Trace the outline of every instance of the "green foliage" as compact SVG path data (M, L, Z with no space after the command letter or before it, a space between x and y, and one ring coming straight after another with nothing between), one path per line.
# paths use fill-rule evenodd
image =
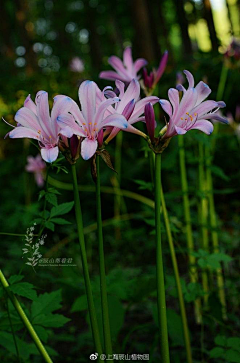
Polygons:
M219 253L221 252L211 254L201 249L198 250L200 251L192 253L194 256L198 258L197 262L200 267L204 269L205 268L209 268L212 270L216 270L220 268L221 268L221 262L228 263L232 261L232 258L228 255L224 253Z
M209 354L211 358L217 358L221 360L226 360L224 361L238 363L240 362L240 338L236 337L232 337L228 338L226 336L222 336L218 335L215 339L215 343L217 346L210 351Z

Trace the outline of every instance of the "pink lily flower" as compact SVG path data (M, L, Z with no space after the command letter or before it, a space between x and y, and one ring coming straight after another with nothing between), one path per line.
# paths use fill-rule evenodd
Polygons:
M119 91L119 95L120 101L114 105L115 107L110 106L107 110L108 113L112 114L116 113L121 114L128 120L129 127L125 131L131 132L143 136L143 133L132 126L135 123L139 121L145 121L143 114L145 105L150 102L154 104L158 102L159 98L155 96L151 96L140 99L140 85L137 79L133 79L125 91L125 84L119 80L115 81L116 87ZM111 131L106 141L106 144L113 139L118 133L121 130L115 126ZM105 93L106 95L110 94L111 96L116 95L111 91L106 91Z
M60 128L56 121L59 114L68 111L71 107L70 97L64 96L59 100L55 97L51 115L49 114L48 93L44 91L39 91L36 96L35 103L31 100L30 94L26 99L22 108L18 110L15 116L15 121L17 122L17 126L8 134L10 138L29 138L38 140L41 150L41 157L47 162L51 163L57 159L59 151L58 144L59 140Z
M167 130L163 137L164 138L170 138L175 135L179 134L183 134L192 129L197 129L209 135L213 130L213 124L207 120L216 120L224 123L228 123L227 119L218 115L216 112L218 109L226 106L223 101L212 101L214 100L203 101L208 97L211 92L211 90L208 85L201 81L194 88L194 79L192 74L188 71L184 71L190 87L186 90L182 85L177 85L177 89L171 88L168 92L170 103L168 100L160 99L160 104L163 109L169 116L169 121L167 125ZM180 102L180 100L178 91L183 91L183 96Z
M119 80L126 83L126 84L130 83L132 79L137 79L141 78L137 74L141 68L147 65L147 61L145 59L141 58L137 59L134 63L132 57L132 52L131 47L127 47L124 51L123 56L123 61L119 58L115 56L111 56L108 60L108 63L116 70L114 71L104 71L100 73L99 77L103 79L112 80Z
M64 112L57 117L57 122L61 130L61 134L69 138L75 135L84 138L81 144L81 154L84 160L90 159L96 152L98 145L98 136L101 135L101 130L109 126L115 126L121 129L125 129L128 128L128 124L124 116L117 114L113 114L105 115L105 112L110 105L114 103L119 102L119 98L117 97L101 100L102 96L102 93L95 82L91 81L85 81L80 85L79 92L79 98L81 106L81 111L75 101L71 100L72 107L69 111L71 113ZM65 96L56 96L60 99Z
M27 158L27 162L28 162L25 168L27 172L34 173L35 180L37 185L41 188L44 184L44 177L43 179L44 170L46 169L46 165L42 158L40 154L38 154L35 158L32 156L28 156Z
M145 88L150 91L154 89L162 76L166 68L167 63L168 59L168 51L165 51L161 59L157 71L155 68L149 75L145 67L143 70L143 80Z

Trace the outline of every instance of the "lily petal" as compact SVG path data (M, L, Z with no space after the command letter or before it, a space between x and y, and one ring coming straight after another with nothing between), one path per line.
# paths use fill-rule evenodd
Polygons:
M81 155L84 160L87 160L91 158L95 153L97 149L98 144L97 140L94 139L94 140L86 138L82 141L81 146Z
M197 129L203 132L208 135L209 135L213 132L213 128L214 128L211 122L210 122L206 120L200 120L202 121L197 121L191 129Z
M96 92L97 86L95 82L87 80L82 83L79 88L79 97L81 105L82 113L85 119L90 123L93 119L94 115L96 111Z
M130 83L121 99L121 101L118 106L117 108L117 112L120 113L122 113L125 107L130 101L134 99L136 101L138 100L140 93L140 86L139 82L135 79L133 79Z
M29 109L36 115L37 114L37 110L36 105L32 100L30 94L29 94L25 100L24 103L24 107L28 108Z
M108 117L104 119L100 126L102 128L108 126L112 126L117 127L121 129L127 129L129 125L124 116L116 113L116 114L109 115Z
M26 127L24 127L18 126L8 133L9 137L12 138L30 138L34 139L39 140L39 134L34 130L30 129Z
M132 51L131 47L126 47L123 53L123 62L126 68L130 70L131 71L132 71L133 63L132 55Z
M134 69L136 73L137 74L140 69L144 67L148 64L147 60L142 58L140 58L136 60L133 65Z
M58 146L51 148L43 148L41 149L41 153L43 160L44 160L49 163L51 163L57 159L59 152Z
M196 85L196 87L195 88L198 94L197 101L196 100L196 105L200 104L200 103L208 97L211 92L211 90L209 86L205 83L201 81Z
M117 72L113 71L103 71L99 74L99 78L109 80L120 80L124 82L125 81L125 77L118 74Z
M186 76L187 79L189 83L189 88L193 88L194 86L194 78L192 74L187 70L184 70L183 72Z
M175 126L175 131L176 129L177 134L182 135L186 134L187 130L177 126Z
M159 102L164 111L170 116L168 117L172 117L172 107L169 101L164 99L160 99Z
M14 118L16 122L22 125L22 126L30 128L34 130L38 131L40 127L38 121L38 119L35 113L28 108L26 107L22 107L22 108L18 110Z

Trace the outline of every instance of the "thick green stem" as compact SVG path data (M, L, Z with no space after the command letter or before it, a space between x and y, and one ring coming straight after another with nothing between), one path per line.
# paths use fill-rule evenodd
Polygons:
M191 346L188 326L185 305L182 290L177 260L173 241L170 224L169 222L168 213L165 202L164 194L162 188L161 190L161 195L163 215L165 223L168 240L170 251L173 267L178 295L180 310L182 321L183 327L183 331L185 343L186 353L187 359L187 363L192 363L192 359Z
M211 235L213 246L213 252L215 253L219 253L219 245L217 227L217 220L216 216L214 199L213 190L213 186L211 168L210 170L211 163L210 152L209 148L206 148L206 166L207 164L206 172L208 191L209 209L210 215ZM219 299L222 306L222 315L224 320L228 319L227 318L226 303L226 299L224 287L224 280L223 275L222 268L220 268L216 270L217 276L217 282Z
M105 271L104 247L103 242L102 222L101 207L101 201L100 178L99 158L98 154L96 158L97 170L96 193L96 199L97 221L97 231L99 247L99 254L100 276L101 297L102 309L103 331L104 335L105 353L107 356L112 354L111 332L110 328L109 315L108 306L107 289ZM114 360L108 360L112 362Z
M2 271L0 269L0 278L1 282L11 301L13 305L20 317L23 323L27 329L31 336L36 346L43 358L45 362L49 363L53 363L42 343L35 331L33 327L22 308L18 300L15 296L9 289L9 285Z
M183 201L184 213L186 229L187 244L189 256L189 265L190 279L192 283L196 283L198 280L198 275L196 265L196 260L195 256L191 253L194 251L194 244L193 239L192 226L190 212L190 206L188 194L188 183L187 178L185 158L184 141L183 136L179 135L178 137L180 165L181 181L183 196ZM201 308L201 302L199 298L194 301L194 308L196 321L199 325L202 321Z
M160 340L161 354L161 363L169 363L170 361L169 355L168 332L167 322L166 307L164 276L163 262L161 240L161 216L160 212L161 204L161 154L156 154L155 161L155 218L156 240L156 255L157 289L157 301L158 315Z
M208 201L206 195L206 184L205 180L204 161L204 150L203 145L200 141L199 144L199 180L200 202L200 220L201 226L202 244L202 248L207 252L209 252L209 248L208 231L207 227L208 209ZM205 268L202 272L202 279L203 289L205 293L204 298L204 302L205 306L207 306L209 293L208 278L207 270Z
M76 168L75 164L71 166L72 170L73 186L74 195L75 209L76 220L78 233L79 242L80 246L82 263L83 273L84 278L87 297L89 314L91 323L92 333L96 351L98 354L102 354L102 349L97 320L96 315L92 292L90 279L89 274L87 258L85 244L83 229L83 225L81 208L79 195Z
M119 132L116 137L115 159L115 169L117 173L117 178L116 188L120 190L121 180L121 173L122 153L122 143L123 133ZM117 194L114 197L114 215L117 221L118 220L119 220L121 205L122 199L121 195ZM116 225L115 228L115 236L117 240L121 240L121 231L118 225Z

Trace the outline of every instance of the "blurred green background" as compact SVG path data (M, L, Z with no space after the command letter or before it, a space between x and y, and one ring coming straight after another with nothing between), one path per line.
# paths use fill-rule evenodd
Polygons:
M208 309L204 311L204 325L197 325L194 318L193 301L202 294L201 282L195 286L190 285L187 264L187 251L184 224L177 138L173 139L163 155L163 185L180 268L195 362L240 362L239 346L229 353L228 339L237 336L240 327L239 298L240 184L239 121L234 116L239 101L239 58L232 56L226 61L224 55L233 37L240 36L239 0L151 0L112 1L104 0L74 1L4 0L1 5L0 20L0 117L14 125L14 115L29 93L34 98L37 91L43 89L49 93L50 104L55 94L67 94L77 101L78 86L84 79L93 79L101 88L114 83L98 79L99 71L110 69L106 59L113 54L122 58L123 49L131 44L134 58L144 57L149 61L149 68L157 67L164 50L169 50L169 62L155 94L162 98L167 98L167 90L176 85L177 72L187 69L193 73L196 81L205 80L212 90L211 99L215 99L223 64L228 68L228 75L222 99L228 104L223 115L232 114L234 121L228 126L220 124L213 164L214 192L221 252L232 258L223 265L227 300L228 320L223 322L216 287L216 269L209 270L210 292ZM122 140L115 140L107 147L119 174L117 176L101 162L102 185L110 188L102 194L105 248L108 278L110 313L113 323L114 353L149 353L151 363L160 362L157 343L155 271L154 214L151 204L153 190L145 142L134 135L124 134ZM35 184L33 175L24 171L28 155L37 156L38 150L27 140L12 140L3 138L11 128L2 121L0 129L1 231L1 244L0 265L7 277L21 273L25 281L34 284L38 294L62 289L62 308L57 310L71 320L64 324L42 325L39 333L56 352L55 362L87 362L90 354L94 352L86 312L81 264L73 210L66 217L72 224L55 226L55 231L47 230L46 244L42 247L43 256L51 258L73 258L74 267L39 267L36 274L23 261L24 233L43 209L43 200L38 201L39 188ZM80 160L77 165L79 177L88 256L96 303L99 307L98 251L97 247L94 185L90 171L91 163ZM177 363L186 361L175 283L165 231L163 226L163 238L170 340L172 362ZM186 157L195 248L197 252L201 246L201 236L198 207L201 196L198 189L198 143L207 143L208 139L198 131L191 131L185 137ZM5 362L18 362L14 350L4 334L12 331L7 323L4 298L1 294L0 324L0 361ZM69 188L72 176L63 172L57 174L52 169L50 182L62 194L58 196L58 203L71 202L74 196ZM129 197L117 198L113 192L120 182L121 188L138 194L138 200ZM38 354L29 354L23 358L23 362L41 362ZM20 324L17 330L20 338L30 343L30 339ZM30 311L31 300L21 297L26 311ZM219 356L209 352L220 346ZM148 198L148 204L141 201L141 196ZM19 234L23 236L11 236L6 233ZM203 271L198 263L199 274ZM61 162L68 168L67 162Z

